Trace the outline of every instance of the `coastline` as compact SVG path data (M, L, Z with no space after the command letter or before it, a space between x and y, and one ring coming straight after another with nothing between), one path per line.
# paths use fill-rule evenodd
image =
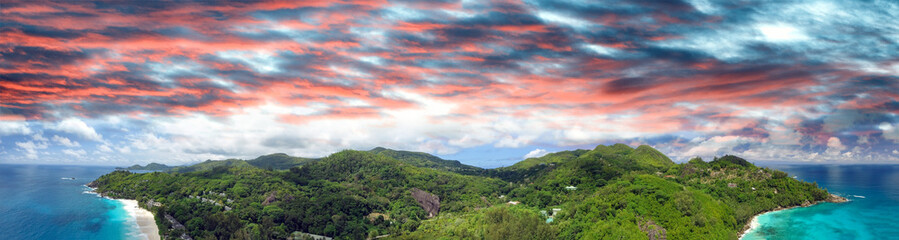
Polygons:
M758 222L758 217L765 214L778 211L782 211L791 209L796 208L813 206L823 202L840 203L848 202L848 199L831 193L828 199L817 201L813 203L807 204L803 204L794 206L786 207L779 207L772 210L764 211L753 216L750 221L746 223L742 229L739 234L739 240L742 240L746 234L760 227L760 225Z
M141 234L137 236L148 240L161 240L161 236L159 234L159 230L153 214L149 210L139 207L139 204L137 200L129 199L118 199L109 197L97 192L96 183L92 182L85 185L83 185L91 189L85 193L95 194L100 197L121 202L124 209L130 217L134 219Z
M154 215L149 211L145 209L141 208L136 200L126 199L114 199L123 203L125 209L128 213L136 222L138 226L141 233L141 237L145 237L142 239L155 240L160 240L159 230L154 218Z
M805 207L807 206L797 205L799 206L785 207L780 207L772 210L764 211L760 213L753 216L750 221L746 223L740 233L738 239L742 240L746 234L760 227L760 225L758 222L758 217L765 214L778 211L782 211L800 207ZM814 204L808 206L815 205L821 201Z

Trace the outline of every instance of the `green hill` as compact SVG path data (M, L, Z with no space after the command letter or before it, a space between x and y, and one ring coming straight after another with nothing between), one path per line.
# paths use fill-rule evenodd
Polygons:
M243 168L254 167L262 169L277 170L285 170L312 162L319 159L295 157L282 153L276 153L274 154L264 155L251 160L232 159L222 160L209 160L191 165L179 166L168 166L163 164L151 163L146 166L134 165L127 168L118 168L116 169L131 170L171 171L182 173L200 171L206 171L211 170L216 167L239 167Z
M442 170L418 167L381 154L347 150L287 171L270 171L242 165L240 160L210 161L195 165L193 171L165 173L137 174L126 172L110 173L97 180L99 191L109 196L159 202L164 206L154 209L158 216L171 215L186 226L186 230L162 228L164 235L175 236L186 233L197 238L220 238L228 239L248 235L264 239L283 238L296 231L352 239L364 238L372 233L412 232L429 214L410 193L416 188L439 197L439 212L461 212L502 204L499 195L506 191L507 183L493 178L465 175ZM248 221L231 228L227 224Z
M634 164L641 168L651 168L664 169L676 164L662 153L655 149L646 145L642 145L635 149L623 144L615 144L610 146L599 145L594 150L583 150L565 151L548 154L542 157L526 159L511 166L500 169L515 170L525 170L540 165L555 164L583 157L609 159L620 165Z
M378 147L368 151L369 152L382 155L396 159L400 161L414 166L449 171L463 173L473 173L482 171L484 169L481 168L463 164L458 161L452 160L445 160L430 154L420 152L400 151Z
M264 155L256 158L252 160L247 160L246 162L253 166L264 169L284 170L303 165L316 160L316 159L305 158L289 156L289 155L282 153L275 153L277 154Z
M369 151L342 151L321 159L294 158L283 154L272 154L248 161L237 160L209 161L171 171L140 174L118 171L103 176L94 182L99 192L107 196L159 203L151 208L157 218L162 235L172 238L186 234L196 239L283 239L308 233L343 239L363 239L384 236L388 239L734 239L754 214L782 207L805 205L829 199L830 195L813 183L801 182L780 171L758 167L736 156L726 156L707 162L697 158L677 165L662 153L646 145L635 149L621 143L588 150L565 151L525 160L509 167L486 170L439 158L428 154L376 148ZM183 224L185 228L174 228L164 216L169 216ZM273 170L296 164L288 171Z
M580 149L581 150L567 151L563 151L554 153L550 153L538 158L529 158L512 165L503 169L512 169L523 170L531 168L540 165L554 164L579 157L579 156L589 151Z
M150 163L145 166L138 165L136 164L127 168L123 168L126 170L134 170L153 171L166 171L171 169L175 167L165 165L165 164L154 163Z
M635 159L636 159L638 164L645 167L650 166L658 168L662 168L669 167L675 165L673 161L665 155L657 150L647 145L641 145L636 148L632 154Z
M203 171L207 171L211 170L216 167L226 167L249 168L255 168L244 160L236 159L230 159L226 160L207 160L203 162L192 165L175 167L168 171L181 173Z

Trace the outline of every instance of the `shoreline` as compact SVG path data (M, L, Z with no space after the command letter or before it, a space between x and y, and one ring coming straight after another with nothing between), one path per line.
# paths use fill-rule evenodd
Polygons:
M160 240L159 230L154 218L154 215L148 210L141 208L136 200L126 199L113 199L123 203L124 208L137 224L142 236L149 240Z
M759 216L772 212L788 210L796 208L805 207L811 207L823 202L840 203L848 202L848 199L831 193L828 199L817 201L813 203L809 204L803 204L794 206L786 207L779 207L772 210L764 211L753 216L750 221L745 224L743 228L739 233L738 240L742 240L746 234L759 227L760 225L757 220Z
M755 229L761 226L760 225L757 220L759 216L769 213L774 212L788 210L801 207L805 207L807 206L797 205L798 206L786 207L780 207L772 210L764 211L753 216L746 224L739 234L739 240L742 240L745 235ZM820 201L808 206L813 206L822 201Z
M90 185L94 182L84 185L92 190L87 193L98 195L96 196L121 202L123 206L123 208L132 219L134 219L140 233L138 236L143 237L142 239L153 240L161 240L161 236L159 234L159 230L153 214L149 210L139 207L139 204L137 200L129 199L118 199L109 197L97 192L97 188Z

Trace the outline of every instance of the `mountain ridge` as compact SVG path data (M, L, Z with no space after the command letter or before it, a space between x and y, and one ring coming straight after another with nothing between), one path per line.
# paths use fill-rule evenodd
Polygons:
M483 169L423 153L376 148L366 151L344 150L319 159L308 160L287 170L257 167L243 160L208 161L168 172L134 173L119 171L102 176L93 183L101 194L112 197L136 199L160 216L170 216L187 226L183 229L160 226L161 235L221 239L286 238L307 233L344 239L360 239L387 235L389 239L418 239L453 238L502 239L513 236L523 239L634 239L683 238L735 239L754 214L790 206L804 206L833 198L830 194L813 183L799 181L778 170L757 167L744 159L728 155L706 162L699 158L678 164L649 146L632 147L622 144L594 148L551 153L539 158L530 158L505 168ZM262 162L294 164L286 154L268 154L255 159L277 159Z

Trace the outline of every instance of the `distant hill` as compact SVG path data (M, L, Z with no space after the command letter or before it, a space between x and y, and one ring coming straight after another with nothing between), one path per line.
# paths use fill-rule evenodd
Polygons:
M155 163L151 163L144 166L143 166L136 164L132 166L123 169L127 170L148 171L166 171L171 169L175 167L171 166L168 166L164 164ZM123 168L118 168L121 169Z
M714 158L713 161L709 162L710 165L715 166L723 167L735 165L740 167L744 167L752 165L752 164L742 158L730 155L726 155L720 158Z
M233 167L252 167L271 170L286 170L295 167L297 167L321 160L317 158L306 158L290 156L284 153L275 153L273 154L265 155L249 160L234 159L220 160L209 160L191 165L179 166L168 166L163 164L153 163L144 166L136 165L126 168L117 168L128 170L146 170L179 172L181 173L210 170L216 167L222 166ZM433 155L421 152L401 151L379 147L367 151L374 154L379 154L396 159L412 166L442 170L471 175L481 173L484 169L477 167L463 164L458 161L452 160L445 160Z
M155 163L151 163L145 166L135 165L125 168L117 168L117 169L142 171L140 170L180 172L181 173L210 170L216 167L231 167L256 168L274 170L285 170L312 162L319 159L295 157L282 153L276 153L274 154L264 155L251 160L232 159L222 160L209 160L191 165L179 166L168 166L164 164Z
M455 160L445 160L436 156L427 153L406 151L401 151L389 149L381 147L378 147L367 151L372 153L384 155L414 166L448 171L460 173L470 173L479 172L483 170L482 168L463 164Z
M253 166L264 169L284 170L303 165L318 159L296 157L290 156L286 154L282 153L274 153L276 154L264 155L252 160L247 160L246 162Z
M529 158L519 162L511 166L505 167L500 169L515 169L522 170L531 168L539 165L554 164L579 157L579 156L589 151L587 150L580 149L572 151L564 151L552 153L547 154L541 157L535 158Z
M627 145L618 143L610 146L600 145L592 150L585 150L581 149L572 151L564 151L553 153L537 158L532 158L526 159L511 166L498 169L503 170L522 170L531 168L540 165L555 164L580 158L589 158L608 159L610 162L620 166L627 166L630 168L656 168L660 169L676 165L673 161L665 155L657 150L647 145L642 145L635 149Z
M224 167L247 168L256 168L245 161L238 159L229 159L227 160L209 160L196 164L188 166L181 166L173 168L168 171L173 172L177 172L181 173L201 171L207 171L212 170L216 167Z

